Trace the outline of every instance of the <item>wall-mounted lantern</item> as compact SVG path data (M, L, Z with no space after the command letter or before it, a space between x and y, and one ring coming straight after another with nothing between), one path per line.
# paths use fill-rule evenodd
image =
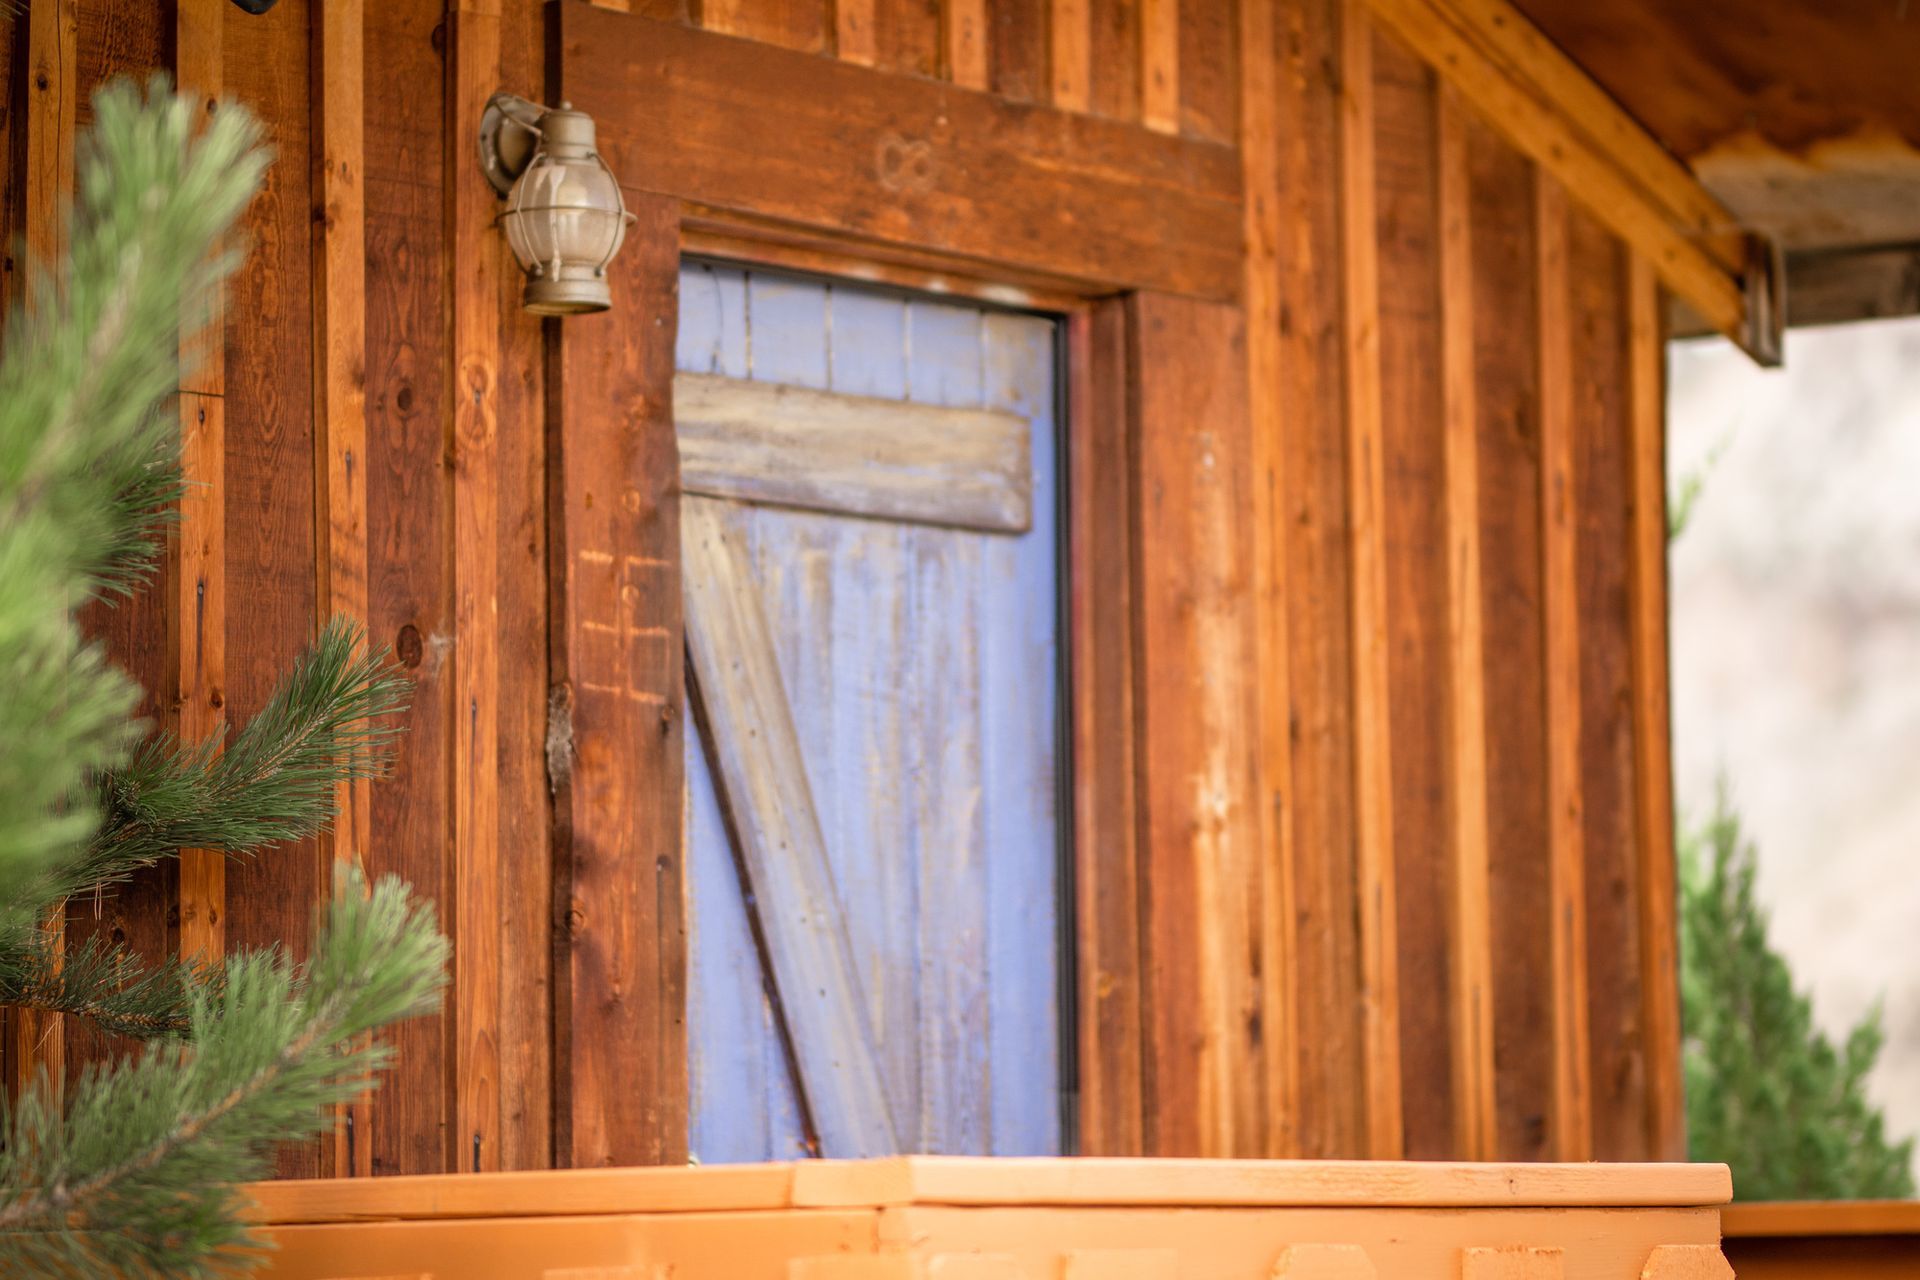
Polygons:
M523 293L524 308L540 315L568 315L604 311L612 304L605 270L619 250L633 216L626 211L617 181L596 150L594 120L565 103L550 109L502 91L489 100L480 125L479 147L482 170L506 202L499 221L527 278Z

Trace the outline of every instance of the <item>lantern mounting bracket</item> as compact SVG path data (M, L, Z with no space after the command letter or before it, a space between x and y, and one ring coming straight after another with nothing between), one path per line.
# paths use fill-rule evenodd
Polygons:
M506 197L515 180L531 160L541 135L540 124L548 109L521 96L502 91L492 95L484 109L478 132L479 157L482 171L499 196Z

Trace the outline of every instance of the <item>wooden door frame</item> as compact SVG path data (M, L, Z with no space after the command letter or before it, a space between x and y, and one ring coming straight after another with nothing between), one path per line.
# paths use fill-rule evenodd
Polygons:
M1069 1123L1082 1151L1123 1155L1209 1145L1203 1132L1232 1110L1226 1058L1213 1082L1155 1068L1153 1044L1200 1033L1211 1012L1181 998L1152 999L1155 985L1195 978L1178 963L1149 964L1157 919L1147 881L1166 905L1193 907L1186 838L1153 834L1204 822L1135 748L1150 709L1170 725L1180 679L1146 684L1141 650L1165 658L1193 641L1193 610L1160 608L1141 592L1190 594L1167 570L1143 580L1143 538L1180 535L1187 513L1143 502L1142 467L1184 436L1183 383L1208 389L1224 466L1207 445L1200 507L1227 521L1247 518L1247 407L1237 152L1227 148L839 63L564 0L554 7L553 92L592 114L636 221L612 274L613 312L548 326L552 708L549 755L555 782L555 1163L562 1165L683 1163L687 1153L684 745L685 720L677 465L671 404L679 263L687 254L1060 313L1066 326L1066 711L1069 721L1075 975L1062 1006L1078 1042L1079 1100ZM773 85L848 106L806 153L823 159L800 175L754 94L721 89ZM1211 183L1146 236L1109 197L1135 174L1146 188L1184 174ZM1055 178L1009 194L1024 148L1100 156L1091 195ZM1014 131L1003 155L966 131ZM888 206L849 211L848 192ZM956 223L949 206L979 211Z

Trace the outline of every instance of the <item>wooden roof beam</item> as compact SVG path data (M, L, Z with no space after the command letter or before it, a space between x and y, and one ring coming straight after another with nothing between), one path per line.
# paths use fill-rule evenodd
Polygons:
M1376 17L1432 65L1507 139L1590 208L1601 221L1652 263L1662 282L1698 314L1709 329L1726 335L1763 366L1779 363L1782 320L1778 255L1767 242L1752 234L1599 85L1506 0L1366 0Z

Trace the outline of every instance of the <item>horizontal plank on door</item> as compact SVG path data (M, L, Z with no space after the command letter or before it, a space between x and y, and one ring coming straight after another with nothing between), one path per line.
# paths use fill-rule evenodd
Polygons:
M1025 419L1009 412L941 407L683 372L674 382L674 408L684 492L821 511L996 532L1024 533L1032 523L1030 428Z
M827 1155L874 1157L899 1150L896 1124L883 1086L862 987L774 645L746 550L721 501L691 496L682 502L686 626L695 708L713 758L713 774L754 900L777 995L785 1009L800 1081Z
M1174 137L1131 124L1005 102L987 94L567 2L559 7L559 56L573 102L599 122L601 149L623 185L709 207L885 244L917 246L967 262L1034 271L1101 290L1138 287L1223 300L1237 297L1241 279L1240 177L1237 151L1223 144Z

